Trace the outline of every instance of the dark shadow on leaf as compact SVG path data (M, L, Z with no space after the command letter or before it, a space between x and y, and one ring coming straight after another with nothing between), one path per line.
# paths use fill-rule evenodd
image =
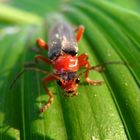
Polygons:
M0 135L2 139L3 140L15 140L15 138L14 138L8 134L4 133L0 133Z

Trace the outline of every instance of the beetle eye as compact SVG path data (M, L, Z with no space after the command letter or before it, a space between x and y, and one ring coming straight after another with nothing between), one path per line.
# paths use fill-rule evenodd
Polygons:
M76 81L76 83L79 83L80 82L80 78L77 78Z
M70 54L74 56L78 53L75 51L71 51Z
M57 81L57 83L60 87L62 84L62 83L59 79L59 81Z

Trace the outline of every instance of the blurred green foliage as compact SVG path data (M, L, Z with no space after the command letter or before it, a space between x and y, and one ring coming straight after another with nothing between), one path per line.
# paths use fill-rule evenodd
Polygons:
M42 16L45 16L46 13L51 12L59 11L61 8L61 6L65 0L42 0L38 1L30 0L12 0L9 2L9 6L10 5L14 7L16 7L23 10L28 11L32 13L35 13Z
M140 12L140 8L139 4L140 6L140 1L138 0L107 0L110 2L117 4L122 7L127 8L127 9L135 11Z
M0 89L0 140L86 140L140 140L140 112L139 108L140 100L140 72L139 74L140 66L140 48L140 30L139 0L133 0L105 0L42 0L38 1L30 0L10 0L2 2L6 4L0 4ZM25 62L32 61L36 53L30 49L36 46L35 42L38 37L46 38L47 29L43 26L45 21L48 24L53 16L67 20L73 25L83 24L86 30L83 38L79 44L79 54L84 53L88 53L91 64L96 65L104 62L113 61L123 61L127 63L127 65L113 65L107 66L104 73L91 73L89 78L97 80L105 80L105 84L101 86L93 86L80 83L78 91L79 95L70 99L62 97L62 91L55 82L48 84L49 88L54 94L54 101L49 110L42 114L39 114L38 111L48 99L48 97L40 85L43 75L35 72L28 72L19 79L13 89L9 90L9 87L15 75L22 69ZM41 63L39 66L48 71L52 71L50 67ZM43 52L44 56L48 53ZM82 76L81 81L84 80Z

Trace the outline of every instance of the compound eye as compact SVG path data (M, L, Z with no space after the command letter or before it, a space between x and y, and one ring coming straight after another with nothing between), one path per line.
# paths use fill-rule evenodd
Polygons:
M73 56L74 56L78 53L76 51L72 51L69 53Z
M57 83L60 87L62 84L62 83L59 79L59 81L57 81Z
M80 78L77 78L76 81L76 83L79 83L80 82Z

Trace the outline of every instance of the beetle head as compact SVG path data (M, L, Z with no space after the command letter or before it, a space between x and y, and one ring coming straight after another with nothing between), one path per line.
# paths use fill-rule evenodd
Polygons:
M76 73L74 72L67 72L69 73L65 73L61 74L61 77L62 81L59 81L57 82L65 92L65 94L63 95L70 96L76 95L76 91L78 86L78 84L80 81L80 79L78 78Z

